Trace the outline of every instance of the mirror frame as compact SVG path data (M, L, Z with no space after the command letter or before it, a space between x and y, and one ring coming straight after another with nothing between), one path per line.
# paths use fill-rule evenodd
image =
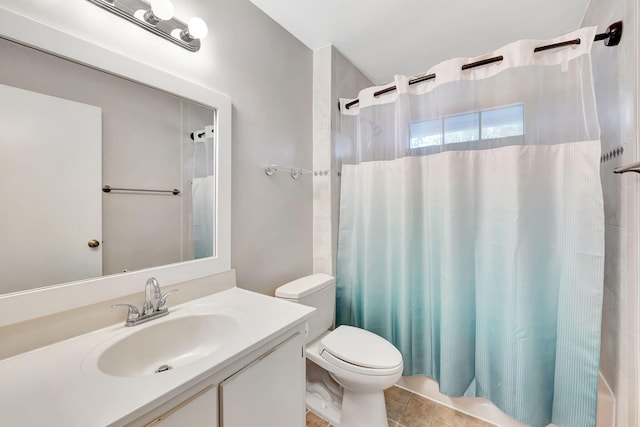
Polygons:
M144 291L145 280L151 276L157 277L162 287L215 274L230 270L231 186L231 98L216 92L94 44L0 7L0 36L24 45L127 79L212 107L216 110L216 129L218 133L218 141L216 149L216 206L215 225L217 239L214 245L216 257L188 261L140 270L61 284L19 292L0 295L0 327Z

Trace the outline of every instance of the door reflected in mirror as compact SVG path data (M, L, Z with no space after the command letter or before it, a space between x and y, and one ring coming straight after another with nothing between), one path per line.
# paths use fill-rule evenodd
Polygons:
M3 59L0 69L0 177L3 183L3 208L0 217L0 294L208 257L215 256L215 207L217 133L215 110L204 105L0 38L0 55ZM129 190L103 192L102 186Z

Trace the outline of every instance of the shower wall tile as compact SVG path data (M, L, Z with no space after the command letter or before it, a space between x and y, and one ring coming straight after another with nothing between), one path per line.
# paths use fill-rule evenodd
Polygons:
M639 422L640 420L638 416L638 404L630 405L628 416L628 425L633 426L639 426L640 424ZM630 395L633 396L638 394L638 382L634 379L638 378L636 374L636 376L630 377L629 385Z
M625 23L621 44L613 48L596 43L592 51L594 78L600 125L603 154L618 147L624 147L624 154L601 164L601 173L605 210L605 286L603 308L601 359L601 372L614 392L616 407L616 427L637 426L638 387L638 346L639 342L638 307L638 211L640 176L631 173L616 175L612 173L613 168L635 162L638 158L638 108L637 104L638 90L637 84L638 66L638 0L591 0L581 26L597 25L599 32L603 32L610 23L621 20Z
M317 256L319 257L314 256L313 260L314 266L314 272L319 273L332 274L332 270L331 259L330 257L322 256Z
M627 233L638 236L640 230L640 226L638 223L637 203L639 199L640 181L640 174L634 173L627 173L622 175L622 182L624 189L624 202L626 206L625 226ZM626 164L636 162L635 156L625 163Z
M618 361L618 345L620 337L618 332L620 325L618 297L606 287L603 296L602 330L601 347L601 354L600 369L612 390L616 390L617 383Z
M314 272L321 273L332 274L332 267L331 262L332 258L331 247L331 218L328 216L324 217L315 217L313 222L314 224Z
M638 254L638 236L633 234L626 234L626 252L625 256L626 262L624 266L625 275L624 279L625 288L624 292L621 292L621 298L628 300L629 318L631 322L638 313L638 305L639 301L637 297L638 293L638 263L636 262ZM636 298L628 298L635 294ZM632 333L635 331L629 331Z
M634 155L634 150L629 148L617 137L613 137L608 130L607 122L605 121L606 117L600 116L599 118L603 129L601 138L602 146L602 155L606 154L617 143L617 147L624 146L624 153L614 158L600 163L600 173L604 205L605 223L609 225L622 226L627 222L625 216L627 203L626 192L626 182L629 174L625 175L614 174L613 169L633 162ZM598 98L598 105L600 106L602 100L610 103L614 102L606 91L602 96ZM612 127L618 127L618 124Z
M638 243L639 239L637 234L628 234L626 237L627 249L628 259L626 271L626 280L625 282L627 289L621 296L626 302L625 325L629 326L620 332L623 334L621 339L628 343L627 348L627 363L622 366L629 381L628 385L629 389L627 417L628 416L628 425L638 426L638 385L640 356L639 327L639 300L638 285L639 281L638 270ZM633 213L631 221L637 221L638 217L638 212L636 208ZM638 199L637 194L634 200L634 206L637 206Z
M605 225L605 258L604 273L605 281L604 286L618 296L620 293L620 287L623 277L626 272L625 254L627 249L627 235L624 228L611 225Z
M331 92L331 46L326 46L314 51L313 80L313 164L314 170L329 168L331 156L330 152L331 124Z
M329 177L325 175L321 176L314 176L314 184L313 193L314 201L316 200L324 202L322 206L319 206L319 211L314 213L314 217L330 217L331 208L330 204L331 198L331 183Z
M601 133L602 149L603 154L619 147L624 147L624 154L601 164L603 192L605 203L605 220L607 224L625 226L624 218L626 205L624 198L623 176L612 174L613 168L635 161L636 146L634 115L635 103L635 64L628 59L635 57L635 42L632 35L634 17L630 16L624 21L624 35L621 44L615 48L607 47L600 43L593 44L593 74ZM582 25L586 26L597 25L599 32L603 32L609 24L623 18L626 11L625 0L592 0Z
M629 380L625 377L621 376L618 380L616 395L616 405L623 402L628 402L629 398ZM625 410L620 410L620 408L617 408L616 413L616 426L623 427L631 426L628 422L628 417L629 411L626 407L629 405L625 404Z
M613 173L613 169L630 162L625 161L624 155L609 161L601 163L601 179L603 195L605 220L605 224L617 226L622 226L624 222L624 207L623 205L625 193L625 188L623 185L624 177Z
M326 46L314 51L313 78L313 170L328 170L331 166L331 46ZM332 274L331 240L330 227L331 205L331 186L327 175L317 176L313 175L313 272Z

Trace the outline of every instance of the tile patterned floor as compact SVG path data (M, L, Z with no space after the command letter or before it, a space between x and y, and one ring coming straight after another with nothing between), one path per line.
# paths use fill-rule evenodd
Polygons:
M392 387L384 391L389 427L492 427L493 425L467 415L397 387ZM306 427L332 427L329 423L311 412L307 412Z

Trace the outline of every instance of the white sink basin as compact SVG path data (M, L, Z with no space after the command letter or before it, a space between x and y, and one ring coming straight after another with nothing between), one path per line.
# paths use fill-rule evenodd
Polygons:
M164 320L156 324L150 323L121 338L97 348L97 368L104 374L121 377L136 377L154 374L161 375L165 371L180 367L200 359L216 351L238 332L240 322L228 314L200 314L190 315Z

